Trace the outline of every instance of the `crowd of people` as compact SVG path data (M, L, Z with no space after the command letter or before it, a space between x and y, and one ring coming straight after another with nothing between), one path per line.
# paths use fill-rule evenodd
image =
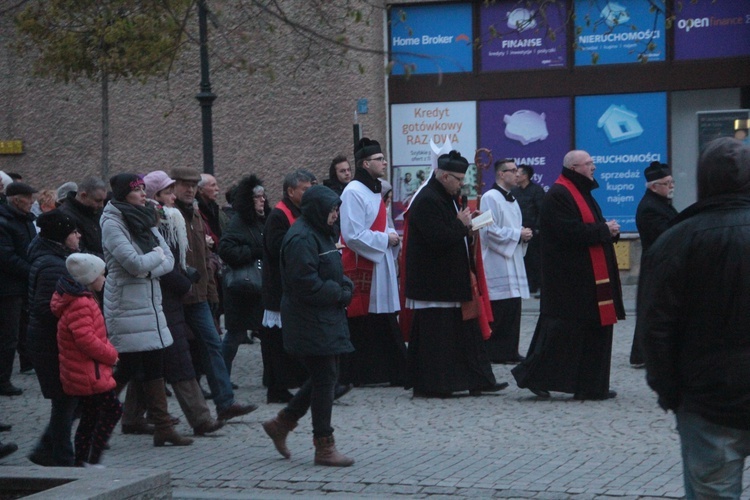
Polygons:
M220 206L217 179L188 167L114 175L107 183L94 177L42 191L0 172L0 396L22 395L11 379L17 351L22 372L34 371L51 406L49 422L28 459L39 465L98 467L118 420L124 433L153 435L153 445L189 446L194 440L178 433L166 399L170 387L196 437L217 431L228 420L253 412L258 406L235 400L232 368L240 345L260 340L266 402L285 406L262 426L283 458L292 456L285 439L306 413L311 412L316 465L351 466L355 461L336 450L332 420L333 402L355 387L382 385L412 390L414 397L447 398L464 391L475 397L508 387L493 374L492 363L515 364L512 373L518 385L544 400L561 391L578 400L608 400L618 395L609 384L613 325L625 315L614 247L620 236L619 222L605 219L592 193L598 186L593 158L583 149L566 153L560 175L547 192L532 182L533 169L506 158L494 163L495 181L474 210L462 204L460 194L470 162L456 150L438 157L432 174L410 192L402 237L396 231L389 211L394 188L386 181L388 162L378 142L364 137L355 147L354 170L343 155L332 159L328 178L320 186L314 173L301 168L285 175L280 201L272 207L260 177L248 174L226 192L227 204ZM663 408L675 411L682 441L688 497L741 491L742 462L750 450L746 335L750 288L745 283L747 196L750 179L750 149L735 139L719 139L707 147L698 165L698 203L680 214L671 205L675 185L668 165L656 162L645 168L646 190L636 218L644 249L631 363L643 366ZM541 289L540 315L526 356L519 352L521 301ZM0 444L0 456L15 452L15 444ZM228 277L248 270L244 283ZM210 391L199 385L205 375ZM215 418L207 400L215 402Z

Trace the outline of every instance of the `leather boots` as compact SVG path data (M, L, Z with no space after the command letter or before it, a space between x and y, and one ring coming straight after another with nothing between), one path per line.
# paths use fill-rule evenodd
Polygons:
M154 445L158 447L170 443L176 446L185 446L193 444L193 440L182 436L175 430L170 416L168 410L168 405L165 392L164 380L160 378L143 383L143 389L146 402L151 417L155 424L155 430L153 439Z
M335 446L335 441L333 435L327 437L313 438L315 449L315 464L318 465L342 467L347 467L354 464L354 460L338 452Z
M262 424L263 428L266 433L272 440L277 450L284 458L289 459L291 454L286 444L286 439L288 435L297 425L297 421L286 413L283 409L272 419L267 421Z

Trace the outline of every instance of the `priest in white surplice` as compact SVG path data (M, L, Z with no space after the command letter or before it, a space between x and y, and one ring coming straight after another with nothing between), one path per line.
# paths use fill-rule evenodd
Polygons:
M399 239L398 234L387 226L386 208L382 200L380 178L384 177L387 169L387 161L377 141L364 138L358 143L355 153L355 172L353 180L347 185L341 196L342 202L340 210L341 239L345 247L342 252L344 271L355 284L354 297L348 308L350 336L355 350L344 363L340 379L342 383L351 383L358 385L388 383L393 386L402 386L405 378L406 362L406 349L398 327L397 314L400 308L395 260Z
M526 251L527 243L532 237L532 229L522 227L522 214L518 203L509 191L517 185L517 167L514 161L509 158L495 162L495 183L489 191L482 196L480 206L481 212L492 211L494 223L480 230L484 268L494 319L491 336L485 343L488 356L493 363L518 363L524 358L518 353L522 298L529 298L528 282L523 258Z

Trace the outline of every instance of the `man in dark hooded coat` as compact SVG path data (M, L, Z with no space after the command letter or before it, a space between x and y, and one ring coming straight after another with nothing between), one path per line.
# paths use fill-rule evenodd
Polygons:
M672 227L660 236L645 256L640 276L638 304L638 328L644 332L644 345L648 383L657 393L660 407L675 413L682 449L686 498L742 498L742 478L745 459L750 453L750 271L750 147L732 138L721 138L709 143L700 158L697 170L698 201L678 215Z

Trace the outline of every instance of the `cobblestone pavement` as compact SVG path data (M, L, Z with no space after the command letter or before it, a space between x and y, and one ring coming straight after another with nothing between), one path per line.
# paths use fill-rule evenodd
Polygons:
M494 395L445 399L411 399L411 393L398 388L378 387L357 388L334 406L333 420L339 450L356 459L354 467L341 469L314 466L310 418L306 416L289 439L292 460L281 459L259 424L274 415L282 406L265 404L265 392L262 386L259 343L242 346L234 365L238 401L259 403L258 411L232 421L214 436L198 438L192 447L153 448L149 437L115 434L103 460L107 467L167 469L171 472L174 497L187 499L210 498L235 499L333 496L346 497L408 497L584 499L607 498L680 498L683 494L679 445L672 418L657 407L655 397L645 384L644 371L630 368L628 358L634 323L632 294L628 302L629 318L615 326L611 386L619 392L615 400L579 402L559 393L546 402L515 386L508 365L493 366L498 380L511 382L511 387ZM48 420L48 403L41 397L35 376L14 375L14 382L25 390L23 397L0 397L0 420L14 424L11 432L0 435L1 439L15 441L21 450L3 460L0 464L35 467L25 458ZM527 348L537 319L538 301L525 301L522 322L522 354ZM171 412L181 416L178 404L170 397ZM183 416L179 431L190 433Z

